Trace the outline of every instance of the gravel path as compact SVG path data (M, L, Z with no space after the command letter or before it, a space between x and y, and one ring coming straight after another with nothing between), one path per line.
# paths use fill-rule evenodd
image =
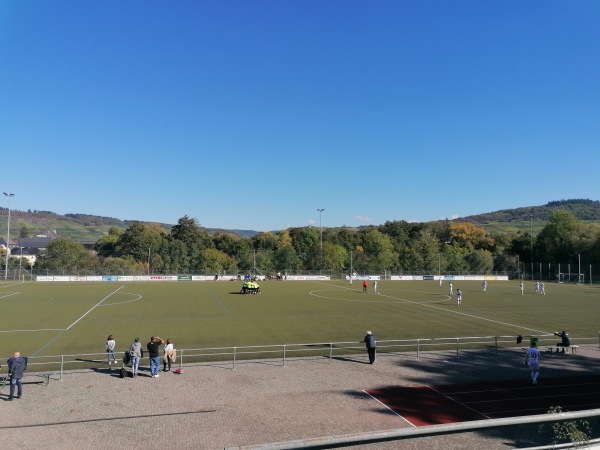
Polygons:
M529 384L528 371L524 363L524 351L520 349L503 349L496 355L493 350L463 351L459 358L453 352L423 353L418 360L415 354L379 355L375 365L366 364L366 355L335 358L306 358L287 360L284 368L281 359L238 363L235 370L228 364L216 363L185 367L183 374L161 373L160 378L151 378L146 369L136 378L120 379L115 368L103 367L97 370L66 373L62 382L55 376L48 386L43 385L40 378L30 375L25 378L23 399L7 402L8 386L0 391L0 448L38 449L93 448L140 448L221 449L317 437L408 428L413 426L366 394L364 389L431 384L451 384L504 379L523 379L525 385ZM539 433L532 426L357 446L366 449L452 449L467 448L504 449L541 445ZM581 347L577 355L561 355L542 359L540 380L561 376L599 374L600 354L597 347Z

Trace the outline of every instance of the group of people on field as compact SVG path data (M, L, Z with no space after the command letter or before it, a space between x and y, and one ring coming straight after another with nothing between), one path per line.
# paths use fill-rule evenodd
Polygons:
M146 346L148 354L150 366L151 378L159 378L160 360L160 346L164 344L162 357L163 363L163 372L170 372L172 365L176 360L176 351L172 339L164 340L158 336L152 336ZM136 337L130 347L128 351L124 352L123 361L123 365L131 364L132 372L132 376L137 377L139 370L139 364L144 355L144 351L141 344L140 339ZM113 335L108 335L106 343L106 348L108 364L117 364L115 353L116 342Z

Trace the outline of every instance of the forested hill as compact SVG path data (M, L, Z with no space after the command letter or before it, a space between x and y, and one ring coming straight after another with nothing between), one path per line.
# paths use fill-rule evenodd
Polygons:
M600 220L600 201L585 199L568 199L570 200L549 201L546 205L538 206L523 207L503 210L460 218L456 221L468 221L477 224L486 224L492 222L528 221L532 219L536 221L546 221L552 211L559 209L571 211L579 220Z
M101 236L106 235L111 227L115 227L124 230L132 224L135 220L121 220L116 218L82 214L68 214L62 215L49 211L30 210L26 211L11 210L11 239L17 239L24 230L29 237L50 232L59 236L67 237L79 242L96 242ZM210 234L227 231L245 237L253 236L257 232L250 230L232 230L210 229L205 230ZM7 226L7 208L0 207L0 237L5 237ZM169 233L174 224L159 223L162 228Z
M133 220L122 220L114 218L84 214L69 214L61 215L48 211L27 211L11 210L11 238L15 239L25 232L29 237L49 232L81 242L95 242L102 236L107 234L110 227L116 227L124 230L130 226ZM511 231L529 229L530 225L530 220L534 220L534 229L540 229L553 210L560 209L571 211L579 220L600 221L600 202L587 199L572 199L548 202L546 205L515 208L460 218L455 221L466 221L483 226L488 230L501 233ZM221 232L228 232L244 237L253 237L258 231L234 229L236 230L213 229L205 228L207 232L212 235ZM0 206L0 237L4 237L7 226L7 209ZM170 232L173 224L159 224L165 231Z

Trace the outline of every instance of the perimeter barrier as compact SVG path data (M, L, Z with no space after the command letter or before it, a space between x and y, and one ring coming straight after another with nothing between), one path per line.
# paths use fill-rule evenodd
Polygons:
M330 364L337 359L364 353L365 347L362 341L266 345L204 348L185 348L177 349L177 358L174 365L180 368L204 365L225 365L236 371L238 364L256 361L267 361L285 366L287 361L297 358L327 358ZM528 346L531 338L536 338L539 346L554 346L558 338L550 333L545 335L521 336L522 340L517 342L516 336L489 336L391 340L377 340L378 356L399 355L420 358L424 352L449 352L459 358L461 351L484 349L496 354L503 349L524 348ZM29 357L27 375L45 377L53 375L62 381L65 371L74 371L105 370L112 367L108 364L107 353L72 354ZM579 337L570 339L573 345L597 346L600 351L600 333L595 337ZM123 359L125 351L115 352L116 357L121 359L114 367L124 366Z

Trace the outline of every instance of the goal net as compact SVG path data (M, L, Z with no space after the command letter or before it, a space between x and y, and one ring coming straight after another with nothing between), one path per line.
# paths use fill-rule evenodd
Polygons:
M558 276L558 282L561 283L567 283L584 284L585 280L584 274L575 274L563 273L559 273Z

